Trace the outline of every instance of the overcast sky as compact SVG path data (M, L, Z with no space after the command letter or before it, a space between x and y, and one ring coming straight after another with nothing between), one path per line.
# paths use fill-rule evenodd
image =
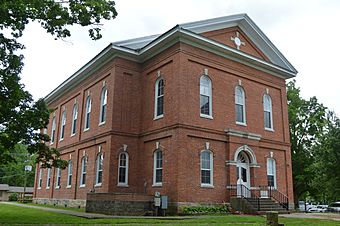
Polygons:
M27 90L37 99L45 96L97 54L111 42L166 32L177 24L242 13L247 13L274 44L285 56L299 72L296 78L299 87L304 98L315 96L326 106L340 115L340 75L339 71L340 61L338 55L340 51L340 1L336 0L241 0L174 0L170 1L152 0L115 0L118 13L118 18L105 22L102 30L103 38L98 41L93 41L89 38L87 29L78 26L70 28L73 36L66 40L56 40L48 34L37 24L30 24L27 28L21 41L27 47L24 51L25 59L25 65L22 76L22 81L25 85Z

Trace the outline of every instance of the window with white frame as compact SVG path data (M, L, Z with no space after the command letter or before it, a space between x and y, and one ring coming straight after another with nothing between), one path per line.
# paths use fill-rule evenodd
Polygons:
M235 107L236 119L236 123L241 124L246 124L245 105L245 94L244 89L240 86L239 85L235 87Z
M119 155L119 159L118 174L118 185L127 185L128 183L128 162L129 158L128 153L124 152Z
M97 155L96 164L96 185L101 185L102 183L103 167L103 154L101 153Z
M60 140L63 140L64 138L65 133L66 117L66 110L64 110L62 114L61 124L60 131Z
M272 158L268 158L267 161L267 177L268 185L269 187L273 187L276 188L276 163L274 159Z
M105 123L106 119L107 100L107 91L106 87L103 87L101 94L100 105L100 124L101 124Z
M205 75L202 75L200 79L200 115L203 117L212 117L212 86L211 81L209 77Z
M272 102L271 98L268 94L264 94L263 98L264 112L264 123L265 129L267 129L272 130L273 128L272 111Z
M75 103L73 107L72 118L72 122L71 135L74 135L76 133L76 129L78 114L78 105L76 104Z
M156 80L155 87L155 118L159 118L163 116L164 112L164 79L162 78L160 78Z
M59 168L55 169L57 170L56 177L56 188L60 188L61 180L61 169Z
M55 138L56 123L56 118L54 115L52 119L51 135L51 144L54 142Z
M48 168L47 173L46 190L47 189L51 188L50 187L51 175L51 168Z
M85 113L84 130L88 130L90 127L90 121L91 105L91 100L90 96L87 96L86 100L85 109Z
M82 159L81 164L81 171L80 186L84 187L86 183L86 176L87 162L87 158L85 155Z
M42 186L42 178L43 174L42 176L43 171L42 173L42 168L40 168L39 171L38 185L39 190Z
M162 179L163 164L163 160L162 151L159 149L154 152L154 163L153 181L153 185L157 186L161 186L163 177Z
M72 166L72 160L69 160L68 163L68 170L67 183L67 187L71 187L72 181L72 169L73 171Z
M202 151L200 156L201 170L201 186L213 186L213 155L211 151L209 150L205 150L203 151Z

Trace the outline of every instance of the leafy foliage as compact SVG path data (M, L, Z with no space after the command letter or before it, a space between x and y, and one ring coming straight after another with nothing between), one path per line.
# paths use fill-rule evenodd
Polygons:
M11 152L17 143L25 144L29 153L37 153L37 162L41 161L44 166L49 166L52 160L52 166L66 167L66 163L60 160L59 151L50 149L43 143L49 140L48 136L40 134L38 130L47 126L49 117L49 112L43 100L34 101L30 93L24 90L24 85L20 83L20 74L22 70L24 55L17 53L25 47L17 39L22 36L27 24L36 21L40 23L43 28L57 39L71 36L68 26L77 24L83 26L90 26L89 30L89 35L94 41L102 37L100 33L100 21L103 19L114 19L117 14L114 1L106 0L72 0L64 1L46 0L24 1L2 0L0 3L0 27L1 31L0 36L0 165L15 160L11 155Z
M230 212L230 211L227 205L222 205L218 206L191 206L183 207L183 213L186 214L190 215L195 214L217 214L226 213Z

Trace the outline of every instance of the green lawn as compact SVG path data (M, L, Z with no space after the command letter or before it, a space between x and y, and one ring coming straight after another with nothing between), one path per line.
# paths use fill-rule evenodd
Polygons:
M65 207L57 206L46 204L40 204L28 203L25 205L38 206L42 207L53 208L67 210L75 211L80 212L85 212L85 208L77 208ZM20 204L22 204L21 202Z
M0 225L8 225L15 224L19 225L28 224L32 225L57 224L72 224L76 225L85 224L109 224L114 225L118 224L125 225L156 225L160 224L167 225L241 225L265 225L265 218L260 216L244 216L234 215L212 216L207 216L202 218L179 220L170 220L148 219L87 219L56 213L22 207L14 206L0 203ZM280 223L284 223L285 225L320 225L324 226L333 225L339 225L339 222L310 219L292 219L280 218Z

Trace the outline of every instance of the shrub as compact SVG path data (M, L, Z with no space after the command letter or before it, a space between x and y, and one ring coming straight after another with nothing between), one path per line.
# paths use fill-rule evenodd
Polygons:
M18 201L18 194L16 193L11 193L9 197L9 201Z
M217 206L187 206L183 208L183 214L193 215L194 214L220 214L225 213L223 214L230 212L228 206L226 205L221 205Z

